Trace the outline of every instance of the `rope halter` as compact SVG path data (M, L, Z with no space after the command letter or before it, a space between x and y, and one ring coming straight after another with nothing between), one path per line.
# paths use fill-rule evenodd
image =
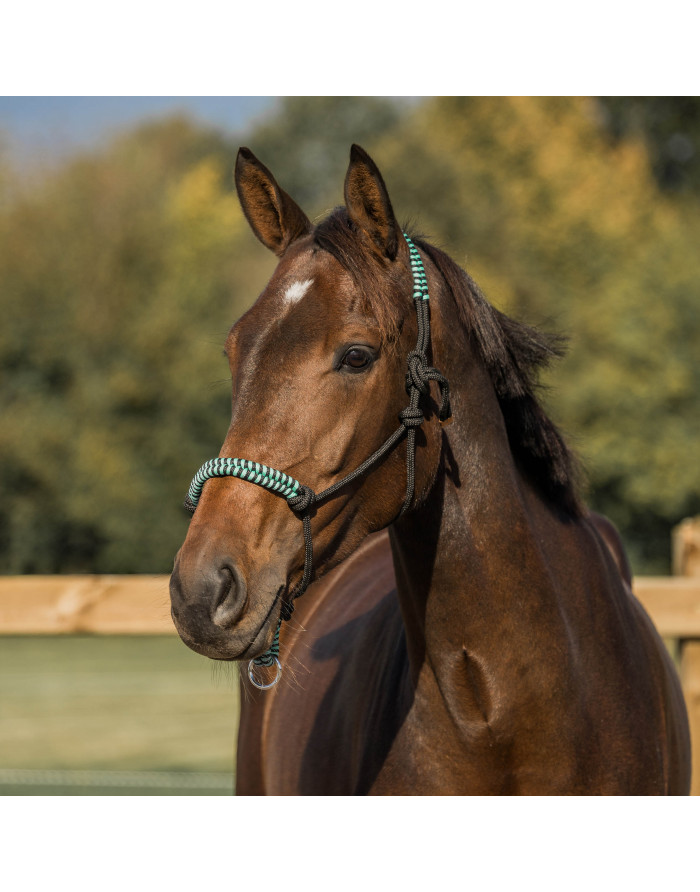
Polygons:
M192 480L184 506L191 514L195 511L205 483L210 478L231 476L253 483L285 498L291 510L302 520L305 551L303 576L287 601L283 601L280 619L272 645L267 652L249 662L248 674L253 685L263 690L273 687L282 675L279 658L279 634L282 621L290 618L294 609L294 601L305 592L311 581L313 565L313 548L310 517L313 508L374 467L399 441L406 433L407 441L407 481L405 499L398 518L411 507L415 489L415 435L425 418L419 404L421 396L429 396L431 380L437 382L442 397L437 417L443 422L451 416L448 381L440 372L428 365L427 354L430 342L429 299L427 279L420 254L410 238L404 233L409 250L414 284L413 299L417 315L418 333L416 346L407 356L406 390L409 395L409 404L399 414L400 425L381 446L355 470L318 494L285 473L260 463L238 458L217 458L205 462ZM273 667L277 668L276 679L265 685L256 678L255 667Z

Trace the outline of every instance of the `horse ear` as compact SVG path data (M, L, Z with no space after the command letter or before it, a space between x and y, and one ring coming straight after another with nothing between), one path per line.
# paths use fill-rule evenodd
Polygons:
M262 243L280 257L284 254L290 244L311 231L311 223L305 214L288 194L280 188L268 168L260 162L248 148L240 147L235 168L235 182L238 195L244 214L254 233Z
M371 242L384 257L394 260L397 254L401 230L397 223L384 181L376 165L369 155L359 145L353 144L350 153L350 162L345 181L345 204L351 221L370 238Z

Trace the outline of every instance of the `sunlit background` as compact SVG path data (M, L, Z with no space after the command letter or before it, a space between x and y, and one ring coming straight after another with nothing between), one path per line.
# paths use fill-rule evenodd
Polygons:
M700 210L700 100L691 98L180 98L0 98L0 482L0 574L167 573L186 530L182 499L194 470L218 451L228 425L230 381L221 350L227 330L259 294L275 263L246 227L236 197L231 173L239 144L251 147L313 220L342 201L342 183L352 141L369 150L382 170L400 220L410 220L469 270L493 303L505 312L570 336L570 354L547 374L544 400L583 458L589 503L618 524L637 574L670 572L670 530L680 519L700 512ZM219 674L175 638L14 638L0 638L0 792L20 792L17 771L27 770L24 791L42 791L41 770L65 771L65 788L53 777L54 792L81 791L77 770L88 789L98 789L110 770L139 774L156 791L230 792L236 717L236 683L232 672Z

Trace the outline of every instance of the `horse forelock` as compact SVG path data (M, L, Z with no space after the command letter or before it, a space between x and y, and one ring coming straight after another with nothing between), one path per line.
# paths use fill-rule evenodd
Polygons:
M313 241L316 246L332 255L351 276L357 291L361 310L375 318L382 342L388 345L395 345L398 341L406 311L411 305L405 282L406 272L394 264L383 266L362 242L362 238L353 225L344 207L338 207L316 227L313 234Z

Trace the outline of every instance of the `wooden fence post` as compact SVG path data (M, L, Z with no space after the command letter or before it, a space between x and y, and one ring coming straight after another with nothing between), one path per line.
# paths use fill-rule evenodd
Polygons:
M691 795L700 795L700 639L681 639L680 644L680 657L681 679L687 706L690 726L692 754L692 768ZM683 520L672 532L672 565L674 575L700 577L700 516Z

